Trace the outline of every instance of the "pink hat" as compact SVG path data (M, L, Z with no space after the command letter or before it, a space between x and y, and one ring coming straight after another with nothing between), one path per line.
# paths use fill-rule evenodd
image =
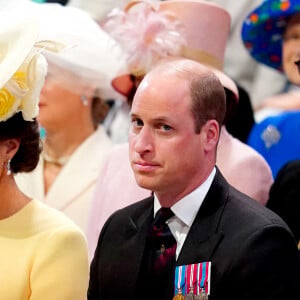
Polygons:
M184 29L178 32L184 41L176 54L168 52L168 49L160 52L165 55L159 58L164 58L168 56L182 57L194 60L200 63L210 67L219 79L225 88L230 90L238 102L238 90L236 84L223 72L223 68L226 44L230 30L230 16L228 12L220 6L210 2L201 0L168 0L157 3L155 8L156 14L163 14L169 16L169 22L176 21ZM117 91L126 96L129 94L133 86L130 74L134 74L129 65L128 73L117 77L112 81L112 85ZM138 3L146 3L142 1L133 1L129 3L129 10L124 11L128 13L133 6ZM120 43L124 45L124 38ZM114 36L119 42L118 36ZM144 74L148 71L146 67ZM135 46L134 42L132 45Z

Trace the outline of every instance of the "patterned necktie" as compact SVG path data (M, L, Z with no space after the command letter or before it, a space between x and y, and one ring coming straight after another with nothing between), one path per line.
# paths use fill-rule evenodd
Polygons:
M166 222L169 219L175 214L169 208L162 207L157 213L153 222L151 228L149 236L150 244L152 250L151 269L152 274L167 274L172 268L175 265L176 241L171 232Z

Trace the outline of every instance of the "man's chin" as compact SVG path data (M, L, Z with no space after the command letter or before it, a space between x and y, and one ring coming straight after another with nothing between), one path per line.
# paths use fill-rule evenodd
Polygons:
M138 185L142 188L153 191L155 187L156 186L153 181L148 179L149 178L141 178L140 176L136 176L136 181Z

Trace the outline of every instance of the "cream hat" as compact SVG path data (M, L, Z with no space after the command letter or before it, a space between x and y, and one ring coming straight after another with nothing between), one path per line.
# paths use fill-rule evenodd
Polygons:
M17 16L10 11L1 11L0 16L0 121L5 121L16 113L22 111L23 119L30 122L38 113L38 106L39 96L47 71L47 64L45 59L41 54L39 49L35 47L36 40L38 35L38 21L31 16L19 15Z
M105 18L108 13L114 8L117 7L121 7L126 4L130 0L69 0L67 4L67 6L76 7L86 11L92 16L95 20L100 21Z
M64 6L57 3L30 3L27 8L35 12L40 21L40 27L39 40L54 40L66 45L66 49L58 53L45 53L47 61L55 64L80 77L76 84L72 83L73 92L76 92L76 88L80 85L86 85L93 86L99 90L99 96L103 98L113 98L120 95L112 88L110 83L113 77L115 77L122 63L122 51L116 43L106 32L101 29L100 25L95 22L89 14L80 9L73 7Z

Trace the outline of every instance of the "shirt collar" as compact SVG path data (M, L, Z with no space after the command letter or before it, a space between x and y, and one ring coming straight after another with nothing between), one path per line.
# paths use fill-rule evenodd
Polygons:
M212 171L205 181L197 188L193 191L174 204L171 208L177 218L178 218L188 226L191 226L195 218L197 213L200 208L207 193L211 185L213 180L216 173L216 168L214 167ZM161 205L155 193L154 194L154 217L157 212L161 207Z

